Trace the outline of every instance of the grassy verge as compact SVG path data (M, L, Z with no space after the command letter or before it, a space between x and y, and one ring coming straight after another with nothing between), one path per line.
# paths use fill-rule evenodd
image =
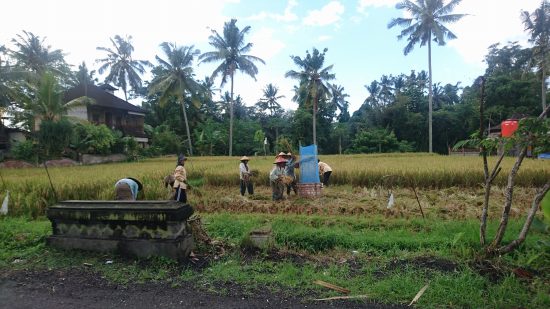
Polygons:
M307 298L336 296L337 293L313 284L313 280L322 280L350 289L352 295L367 294L372 301L407 304L426 283L431 284L419 301L418 306L423 308L450 307L494 308L499 307L550 307L549 273L550 266L537 246L539 240L550 241L548 234L535 231L529 236L525 245L518 252L490 262L495 266L490 274L485 274L471 263L479 249L477 236L478 222L473 220L455 221L372 218L333 216L316 216L218 213L203 215L203 222L210 235L225 242L230 249L220 259L212 260L207 268L196 268L179 264L166 259L132 260L113 255L75 251L65 252L45 246L45 239L50 233L50 223L44 219L5 218L0 220L0 270L37 269L90 268L114 282L122 284L150 281L169 282L174 287L186 281L223 293L225 283L238 284L250 294L268 290L298 295ZM271 228L273 237L274 248L252 253L238 248L250 231L259 228ZM520 266L534 275L529 279L516 276L513 270ZM520 222L512 221L508 238L516 234L520 227ZM496 222L491 222L490 233L494 231Z

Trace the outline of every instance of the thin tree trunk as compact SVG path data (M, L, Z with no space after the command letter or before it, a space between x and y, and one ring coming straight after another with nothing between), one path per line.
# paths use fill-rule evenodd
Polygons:
M341 156L342 152L342 138L340 134L339 139L339 153Z
M234 74L232 71L231 76L231 93L230 112L230 119L229 138L229 156L232 156L232 150L233 130L233 105L234 85Z
M187 135L188 139L189 149L189 153L192 157L193 154L191 138L190 132L187 115L186 112L184 97L182 96L181 95L180 100L181 104L183 113L186 130Z
M317 145L316 138L316 117L317 97L317 93L315 93L313 100L313 123L313 144L316 145Z
M542 103L542 110L544 111L546 108L546 81L545 83L546 77L545 66L543 63L542 70L542 81L541 85L542 91L541 95Z
M541 201L550 189L550 181L548 181L535 196L532 202L532 204L527 216L526 220L520 233L519 234L517 239L513 241L509 244L498 249L498 254L503 254L511 252L525 241L526 237L534 218L536 213L540 206Z
M486 229L488 213L489 202L492 183L501 170L500 165L504 157L504 151L500 156L490 174L489 173L488 163L487 156L487 149L482 145L480 150L482 154L484 171L484 183L485 187L484 200L480 222L480 244L485 247L486 241ZM484 128L484 114L485 92L485 80L482 76L481 92L480 101L480 116L479 137L481 141L484 137L485 139Z
M275 149L277 155L279 153L279 149L278 138L279 140L278 126L276 126L275 129L276 132L275 137L276 137L275 140Z
M433 99L432 78L432 73L431 52L431 32L428 40L429 62L429 115L429 153L433 153L432 132L432 109Z
M486 242L486 224L488 209L490 193L491 189L491 185L489 181L487 154L486 148L481 144L480 152L481 150L483 161L485 188L484 202L483 206L482 213L480 220L480 242L483 247ZM481 141L484 137L484 102L485 80L482 76L481 83L480 108L479 138Z

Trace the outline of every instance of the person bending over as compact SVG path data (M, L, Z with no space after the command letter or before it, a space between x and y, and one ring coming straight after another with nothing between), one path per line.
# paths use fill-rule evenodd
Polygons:
M139 192L143 192L143 186L140 181L134 178L130 177L126 177L117 181L115 185L115 200L136 200Z

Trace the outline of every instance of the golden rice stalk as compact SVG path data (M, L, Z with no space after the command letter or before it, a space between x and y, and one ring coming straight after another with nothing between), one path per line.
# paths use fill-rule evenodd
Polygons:
M281 177L281 181L282 183L287 185L292 183L294 180L294 178L290 176L285 175Z

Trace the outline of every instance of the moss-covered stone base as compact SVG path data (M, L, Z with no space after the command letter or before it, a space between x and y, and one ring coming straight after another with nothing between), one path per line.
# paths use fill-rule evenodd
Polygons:
M115 251L120 253L139 257L164 256L180 260L186 257L191 251L193 247L193 239L190 227L186 220L193 214L192 206L171 201L64 201L47 209L47 215L52 223L53 234L48 240L48 244L65 249L80 249L104 252L109 251Z

